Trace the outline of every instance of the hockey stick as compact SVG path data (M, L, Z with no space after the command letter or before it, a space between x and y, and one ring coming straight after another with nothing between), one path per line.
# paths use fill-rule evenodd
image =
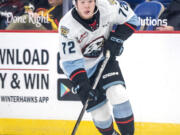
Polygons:
M102 64L100 68L99 72L96 78L92 87L92 89L95 89L98 83L105 68L110 57L110 53L109 49L106 53L105 59ZM75 135L76 132L79 125L81 121L85 111L88 105L89 99L87 99L83 107L77 120L73 130L71 134L71 135Z

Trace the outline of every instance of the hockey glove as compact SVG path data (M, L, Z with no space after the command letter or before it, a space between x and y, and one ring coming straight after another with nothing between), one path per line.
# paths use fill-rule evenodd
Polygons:
M82 82L83 83L79 84L76 86L75 87L73 91L73 93L78 93L79 96L81 101L82 101L83 105L85 103L87 99L90 101L95 101L95 103L98 99L98 90L97 89L93 90L89 84L90 83Z
M79 69L75 70L71 75L71 78L70 78L72 81L75 87L73 91L75 92L75 91L77 92L82 103L85 104L86 100L89 99L89 101L95 101L95 103L98 99L98 90L93 90L91 86L85 70L83 69Z
M104 57L105 55L107 50L109 50L111 55L111 58L114 58L116 56L120 56L123 51L123 40L121 40L119 36L114 33L116 32L111 32L108 39L106 41L105 39L103 50Z
M110 33L108 40L107 39L104 44L104 48L103 52L105 56L106 50L110 50L112 58L113 57L118 56L122 54L124 48L123 47L123 42L129 38L135 31L137 26L127 23L123 23L125 24L117 25L113 25L116 27L112 29L114 30L114 31Z

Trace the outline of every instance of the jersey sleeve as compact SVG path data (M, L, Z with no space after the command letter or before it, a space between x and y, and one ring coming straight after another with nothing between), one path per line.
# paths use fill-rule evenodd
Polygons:
M111 22L114 24L124 24L124 23L129 21L133 16L136 16L134 12L131 8L128 3L124 1L110 0L99 0L103 7L104 5L106 8L107 13L108 12L109 12ZM108 10L107 12L107 8Z
M60 60L61 66L65 74L66 74L69 78L73 71L74 71L78 69L84 69L84 61L80 46L79 45L75 39L71 35L71 33L70 28L69 28L65 26L60 25L59 28L59 42L60 56Z
M133 11L127 2L123 1L119 1L117 5L117 11L114 12L116 12L115 15L115 22L117 22L119 24L124 24L124 23L129 21L133 16L135 16L134 12Z

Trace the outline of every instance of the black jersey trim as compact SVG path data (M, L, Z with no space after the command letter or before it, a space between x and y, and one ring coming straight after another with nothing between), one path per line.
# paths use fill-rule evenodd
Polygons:
M78 13L76 9L74 8L71 13L72 13L73 18L76 20L87 29L91 31L94 31L99 28L100 18L100 13L98 9L97 13L94 14L93 18L86 20L81 18ZM93 22L96 21L96 25L95 29L90 26L90 24L91 24L95 23ZM95 9L96 12L97 8L97 6Z

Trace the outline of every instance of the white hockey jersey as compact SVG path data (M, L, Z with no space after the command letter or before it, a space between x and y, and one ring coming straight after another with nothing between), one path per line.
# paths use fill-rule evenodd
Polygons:
M99 20L97 29L93 30L90 30L86 28L83 24L74 17L72 12L76 9L71 9L61 20L59 26L59 41L60 53L60 58L61 66L65 74L68 76L75 70L80 68L84 68L86 71L89 78L94 72L98 63L104 58L103 55L102 50L104 39L108 39L107 38L114 24L122 24L126 22L130 23L134 25L138 24L137 16L134 13L127 3L123 1L119 2L115 0L98 0L97 8L99 9Z

